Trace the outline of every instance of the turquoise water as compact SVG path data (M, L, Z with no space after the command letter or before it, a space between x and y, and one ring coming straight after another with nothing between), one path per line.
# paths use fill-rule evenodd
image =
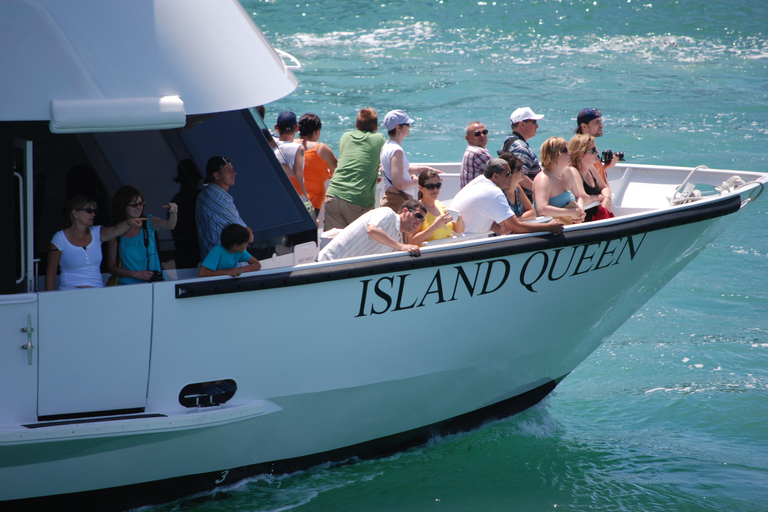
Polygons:
M464 150L463 128L471 120L482 120L491 131L489 148L498 149L509 129L508 116L517 106L529 106L546 116L531 146L538 147L548 136L570 137L578 110L593 105L604 113L605 135L597 141L601 149L625 150L629 162L765 171L768 159L768 4L763 0L728 3L624 1L341 1L242 1L273 45L295 55L304 64L295 93L266 108L269 125L281 110L316 113L324 121L323 140L336 150L339 135L352 127L357 109L373 105L382 117L388 109L404 108L416 121L404 146L411 161L459 161ZM547 511L768 511L768 197L746 209L730 228L583 363L544 402L512 418L383 459L312 470L281 478L256 478L228 490L159 507L152 511Z

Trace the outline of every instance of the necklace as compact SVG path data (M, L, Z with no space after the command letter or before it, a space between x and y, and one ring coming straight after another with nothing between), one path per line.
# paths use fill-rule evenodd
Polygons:
M564 172L562 176L557 176L554 171L547 171L553 176L559 180L562 180L564 176Z

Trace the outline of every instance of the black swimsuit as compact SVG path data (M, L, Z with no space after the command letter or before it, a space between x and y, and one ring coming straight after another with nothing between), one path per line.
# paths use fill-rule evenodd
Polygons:
M595 184L593 187L587 184L583 177L582 178L584 189L587 194L596 196L601 194L602 191L597 185L596 179L589 169L588 171L593 180Z
M582 176L582 180L584 189L586 193L591 196L595 196L600 195L602 191L597 185L596 179L589 169L588 171L593 180L595 184L594 186L589 186ZM599 205L591 208L585 211L586 215L585 222L591 221L598 210Z

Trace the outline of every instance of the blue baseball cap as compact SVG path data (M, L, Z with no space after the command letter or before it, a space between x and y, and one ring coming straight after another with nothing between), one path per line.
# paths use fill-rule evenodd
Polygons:
M293 129L297 124L297 119L295 113L288 111L283 111L278 115L277 120L277 125L279 129Z
M602 115L600 111L594 108L585 108L580 111L577 117L577 126L580 126L583 122L583 124L587 124L593 120L602 117Z

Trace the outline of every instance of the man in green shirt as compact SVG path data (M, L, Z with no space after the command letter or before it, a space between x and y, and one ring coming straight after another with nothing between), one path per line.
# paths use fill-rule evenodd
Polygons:
M377 133L378 125L377 111L370 107L361 109L356 118L356 130L344 133L340 139L338 164L326 193L324 230L336 228L343 229L375 206L375 195L378 178L380 151L386 140L384 135Z

